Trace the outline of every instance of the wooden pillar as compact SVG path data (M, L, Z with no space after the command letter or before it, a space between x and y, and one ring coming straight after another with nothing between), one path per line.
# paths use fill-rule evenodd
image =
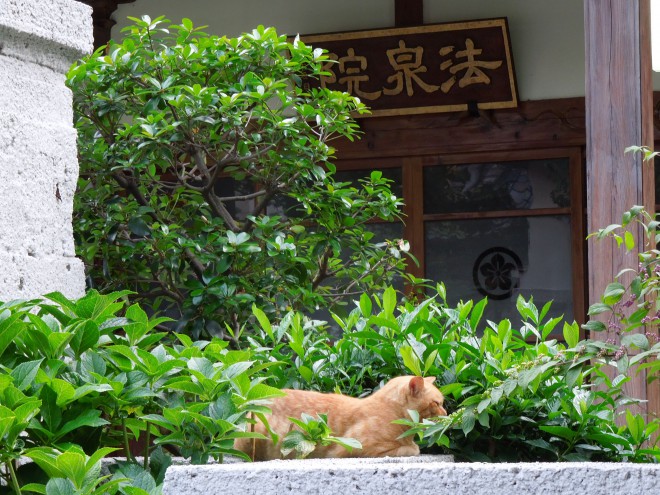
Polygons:
M395 0L395 27L403 27L419 25L423 25L423 0Z
M653 165L642 163L642 156L623 153L625 148L632 145L653 146L652 96L650 42L650 0L584 0L586 53L586 130L587 221L589 233L614 223L620 223L623 212L635 205L643 205L651 212L654 207ZM588 279L590 304L599 301L606 287L623 268L637 267L637 251L627 255L612 242L590 240L588 246ZM657 395L657 382L647 389L644 373L633 376L627 390L631 396L656 401L648 407L649 412L658 412ZM592 338L605 340L614 336L604 332L592 334ZM643 249L641 230L636 236Z

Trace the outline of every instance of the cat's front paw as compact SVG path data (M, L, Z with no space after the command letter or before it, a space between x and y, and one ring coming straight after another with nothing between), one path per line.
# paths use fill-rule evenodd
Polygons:
M420 448L415 444L411 445L400 446L395 449L393 449L384 453L383 456L397 457L401 457L416 456L420 454Z

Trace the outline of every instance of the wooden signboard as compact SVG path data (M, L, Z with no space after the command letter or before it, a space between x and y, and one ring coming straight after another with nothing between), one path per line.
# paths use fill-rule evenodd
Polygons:
M329 74L312 83L332 89L346 91L359 98L372 109L372 116L398 115L483 109L515 108L519 104L506 17L494 19L411 27L316 35L302 36L301 40L310 45L326 49L333 61L325 64L324 69Z

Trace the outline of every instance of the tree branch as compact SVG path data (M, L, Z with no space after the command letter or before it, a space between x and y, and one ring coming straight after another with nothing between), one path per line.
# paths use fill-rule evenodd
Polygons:
M149 206L149 203L139 189L134 177L125 175L115 170L112 174L118 184L134 197L137 202L142 206ZM205 268L204 264L194 255L190 249L186 248L183 253L197 276L201 281ZM154 211L149 213L153 220L158 222L160 221Z

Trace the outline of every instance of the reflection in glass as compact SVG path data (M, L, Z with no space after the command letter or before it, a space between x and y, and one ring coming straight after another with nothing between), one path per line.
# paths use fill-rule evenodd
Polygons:
M285 218L299 218L305 216L305 209L298 200L289 196L282 194L277 194L270 201L266 209L266 214L270 216L279 216Z
M223 177L216 182L214 190L217 196L223 200L225 207L232 217L238 220L244 220L251 212L254 204L254 200L235 200L230 198L244 196L254 192L254 188L253 184L246 180L242 181L238 181L230 177Z
M426 277L445 283L449 300L452 305L461 300L479 300L486 296L489 300L484 318L496 321L509 317L514 323L519 321L515 307L517 297L520 293L526 298L533 295L538 308L553 299L551 314L555 316L563 314L569 322L573 319L570 220L568 216L543 216L432 222L425 222L425 255Z
M494 163L428 166L424 168L424 214L453 213L477 211L498 211L543 208L570 207L569 182L569 163L567 158Z

